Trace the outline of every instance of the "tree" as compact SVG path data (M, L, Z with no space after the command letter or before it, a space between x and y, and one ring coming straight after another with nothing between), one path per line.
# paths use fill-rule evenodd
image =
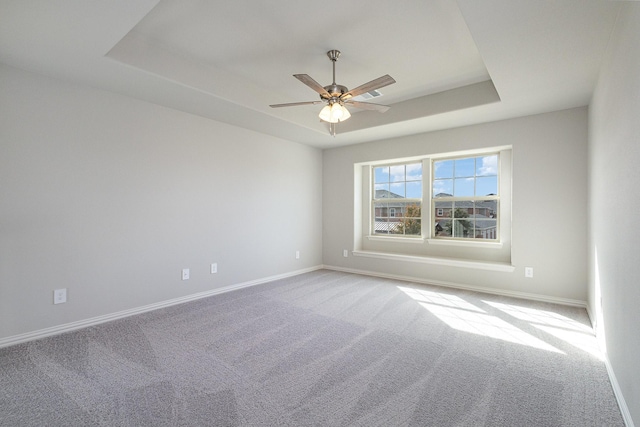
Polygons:
M468 218L469 216L467 209L457 208L454 211L454 219L446 222L445 227L444 227L449 236L458 237L466 237L470 229L472 229L472 222L468 220L461 220L457 218ZM456 231L454 235L454 233L454 226Z
M414 235L421 235L421 209L420 205L413 204L406 206L405 213L401 220L396 227L393 234Z

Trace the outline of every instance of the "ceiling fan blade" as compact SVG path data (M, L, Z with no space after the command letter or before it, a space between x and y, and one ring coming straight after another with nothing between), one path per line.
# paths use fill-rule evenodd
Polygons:
M387 86L396 82L390 75L385 75L362 85L357 87L342 95L341 98L355 97L363 93L368 92Z
M294 74L293 76L312 89L320 94L324 98L330 98L331 96L327 90L307 74Z
M288 107L292 106L311 105L320 104L325 103L322 101L309 101L305 102L296 102L292 103L276 104L270 105L271 108Z
M390 106L372 103L355 101L349 100L345 100L345 104L351 105L357 108L376 111L383 113L390 109Z

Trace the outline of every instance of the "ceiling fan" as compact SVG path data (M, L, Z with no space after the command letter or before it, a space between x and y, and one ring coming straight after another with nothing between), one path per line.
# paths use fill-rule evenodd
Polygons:
M335 136L337 123L348 119L351 115L345 105L349 105L357 108L381 112L385 112L390 108L389 106L372 103L353 100L353 98L366 92L370 92L383 87L387 86L396 82L392 77L387 74L350 90L345 86L336 84L335 73L335 64L340 55L340 51L336 50L330 50L326 54L332 62L333 68L333 83L327 86L322 86L307 74L294 74L293 76L312 89L320 95L320 101L312 101L277 104L269 105L273 108L307 105L321 104L325 104L319 115L321 120L329 123L329 128L331 135Z

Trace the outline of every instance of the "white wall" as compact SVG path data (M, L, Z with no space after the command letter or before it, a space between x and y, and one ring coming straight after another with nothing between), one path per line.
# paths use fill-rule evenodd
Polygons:
M587 108L569 110L382 141L325 150L323 165L323 210L324 214L323 257L325 265L346 269L358 270L410 277L436 282L481 287L498 291L525 293L583 302L587 301L587 252L586 248L587 170ZM343 258L343 249L354 249L354 163L424 155L505 145L512 145L513 178L512 183L512 245L511 262L516 269L512 272L487 271L470 268L357 257ZM534 278L524 278L524 267L534 267Z
M590 208L589 231L589 303L593 313L598 313L598 329L600 337L605 339L609 362L635 425L640 425L640 308L640 216L640 117L640 47L638 43L640 31L640 3L628 2L623 4L604 60L599 79L589 110L589 198Z
M321 193L322 153L318 150L100 90L93 90L0 65L0 339L240 283L275 276L321 265ZM68 303L52 305L52 290L68 288ZM181 281L181 268L191 268L191 280ZM219 274L209 274L209 264L217 261ZM301 251L301 260L295 260L295 250Z

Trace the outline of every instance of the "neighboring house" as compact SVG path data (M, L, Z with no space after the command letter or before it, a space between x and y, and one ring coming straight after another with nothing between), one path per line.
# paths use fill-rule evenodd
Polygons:
M391 199L391 200L387 202L385 201L383 205L376 203L375 212L376 221L379 218L388 218L392 219L396 217L395 221L399 221L399 219L402 215L402 210L405 205L406 207L406 202L393 201L393 199L402 199L403 197L387 190L375 190L375 200L386 199Z
M473 224L474 234L469 236L469 230L464 230L462 224L455 225L457 231L455 234L460 236L487 239L497 239L497 200L487 200L485 201L456 201L454 206L450 201L442 202L436 202L435 213L435 226L436 236L449 236L447 229L451 230L451 225L447 223L454 217L453 211L456 211L455 217ZM445 197L451 197L451 194L439 193L434 198Z
M412 203L409 202L396 200L393 199L405 199L401 196L388 190L375 190L375 199L379 201L375 203L374 213L375 217L374 228L374 233L383 234L395 233L400 222L404 216L405 208ZM389 199L388 201L380 202L381 199Z
M465 221L473 223L475 232L472 237L461 223L454 225L459 230L455 234L461 236L485 239L497 239L497 201L492 200L484 201L456 201L455 210L459 211L458 215L462 214ZM374 227L374 233L381 234L394 233L403 217L404 208L408 206L406 202L393 199L403 199L403 197L387 190L375 190L375 197L377 201L374 211L375 218ZM446 223L451 220L454 208L451 202L436 202L435 215L435 235L444 237L449 236L447 229L451 230L451 225ZM451 197L451 194L439 193L434 198Z

